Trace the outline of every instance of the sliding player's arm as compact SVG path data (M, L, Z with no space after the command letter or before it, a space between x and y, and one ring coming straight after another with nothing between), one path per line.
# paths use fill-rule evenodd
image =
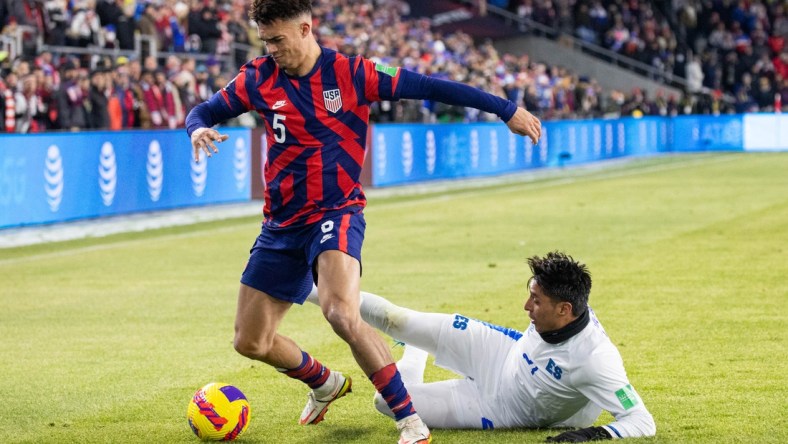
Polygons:
M611 344L611 348L603 348L592 354L592 360L582 367L584 372L575 381L578 390L594 404L611 413L616 420L608 424L565 432L557 436L548 438L546 442L581 442L599 440L655 436L656 426L652 417L638 394L629 382L620 355Z

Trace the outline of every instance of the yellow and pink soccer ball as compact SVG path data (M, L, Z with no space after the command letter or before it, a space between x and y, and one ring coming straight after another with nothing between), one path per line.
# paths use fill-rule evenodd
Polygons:
M187 411L188 423L192 430L200 439L208 441L227 441L237 439L248 427L251 417L250 405L245 396L239 389L231 385L223 383L209 383L196 392L189 403Z

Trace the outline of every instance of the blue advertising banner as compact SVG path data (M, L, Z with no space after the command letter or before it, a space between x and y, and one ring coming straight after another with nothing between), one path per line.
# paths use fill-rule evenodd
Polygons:
M528 138L513 135L503 123L411 125L405 124L381 124L373 126L373 186L383 186L418 181L490 175L535 168L576 164L628 155L653 153L667 150L668 121L661 118L544 122L541 142L535 147Z
M411 124L378 124L373 127L373 169L372 180L373 186L378 186L429 180L487 175L532 168L541 165L543 157L527 138L512 134L505 125L492 123L475 124L437 124L433 125Z
M73 133L30 135L3 135L0 139L0 228L152 210L246 200L250 200L250 133L248 129L221 129L231 138L219 146L220 153L197 163L192 159L190 141L183 130Z
M251 199L251 131L245 128L222 129L231 139L220 146L222 152L208 161L193 162L189 140L182 130L75 133L0 136L0 228L46 223L143 211L247 200ZM535 147L528 138L512 134L503 123L433 124L375 124L371 131L371 182L374 187L435 180L485 176L546 167L559 167L627 156L651 155L656 153L732 150L788 150L788 131L784 115L751 115L654 117L543 122L542 139Z
M681 152L688 151L707 151L742 150L744 146L743 127L743 115L735 115L705 116L694 115L690 116L678 116L671 119L674 140L673 151Z
M543 122L542 137L538 145L532 145L529 139L513 135L503 123L437 124L378 124L373 127L373 186L383 186L429 180L481 176L537 168L573 165L626 156L648 155L674 151L690 151L742 149L742 116L691 116L674 118L658 117L626 118L611 120L580 120Z

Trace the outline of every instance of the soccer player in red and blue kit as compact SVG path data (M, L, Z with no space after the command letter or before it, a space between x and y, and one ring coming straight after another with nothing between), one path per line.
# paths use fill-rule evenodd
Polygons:
M370 103L381 100L426 99L476 108L499 115L514 133L527 136L536 144L542 131L538 119L514 103L459 83L433 79L405 70L377 65L359 56L348 57L319 45L312 33L311 0L254 0L249 13L269 54L246 63L227 87L193 109L185 121L196 158L218 152L215 143L229 138L212 129L213 125L255 109L264 119L269 143L265 171L266 188L263 225L241 278L235 327L234 347L240 354L266 363L293 378L304 381L311 389L299 423L316 424L322 420L330 403L351 391L351 379L328 369L290 339L277 333L278 326L293 303L302 304L316 282L321 310L335 332L350 346L353 356L393 412L400 434L399 444L431 443L431 434L414 409L388 347L360 315L361 246L366 228L362 211L366 202L359 180L366 147Z

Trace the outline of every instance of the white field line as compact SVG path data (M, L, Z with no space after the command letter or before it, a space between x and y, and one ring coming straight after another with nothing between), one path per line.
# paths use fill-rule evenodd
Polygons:
M0 266L12 265L41 260L69 257L98 251L135 246L144 243L149 243L151 239L135 239L124 241L112 242L104 244L81 247L55 252L39 254L10 259L4 259L0 260ZM160 236L159 239L166 240L173 240L184 239L202 236L208 233L221 233L234 231L239 228L236 226L225 226L207 230L201 230L185 233L171 234Z
M408 186L408 190L397 189L392 192L386 189L374 190L369 194L376 197L395 196L417 196L421 194L458 190L461 192L444 195L438 195L415 199L410 201L384 202L370 206L365 209L367 213L390 208L398 208L432 202L444 202L459 198L464 198L504 191L533 182L527 190L545 189L574 183L583 180L594 181L688 168L701 164L721 163L733 160L736 156L705 157L667 164L660 164L639 168L609 171L605 172L604 168L584 168L584 171L571 177L559 178L548 173L540 176L522 175L474 180L472 184L457 182L438 184L434 186L427 184ZM14 265L41 260L75 256L82 254L116 248L122 248L150 242L150 238L113 242L105 244L74 248L56 252L45 253L9 259L0 259L0 266ZM238 230L238 226L225 226L207 230L198 230L194 232L162 235L157 238L165 241L196 237L214 233L220 233ZM492 190L487 187L499 186ZM545 179L543 182L535 182Z

